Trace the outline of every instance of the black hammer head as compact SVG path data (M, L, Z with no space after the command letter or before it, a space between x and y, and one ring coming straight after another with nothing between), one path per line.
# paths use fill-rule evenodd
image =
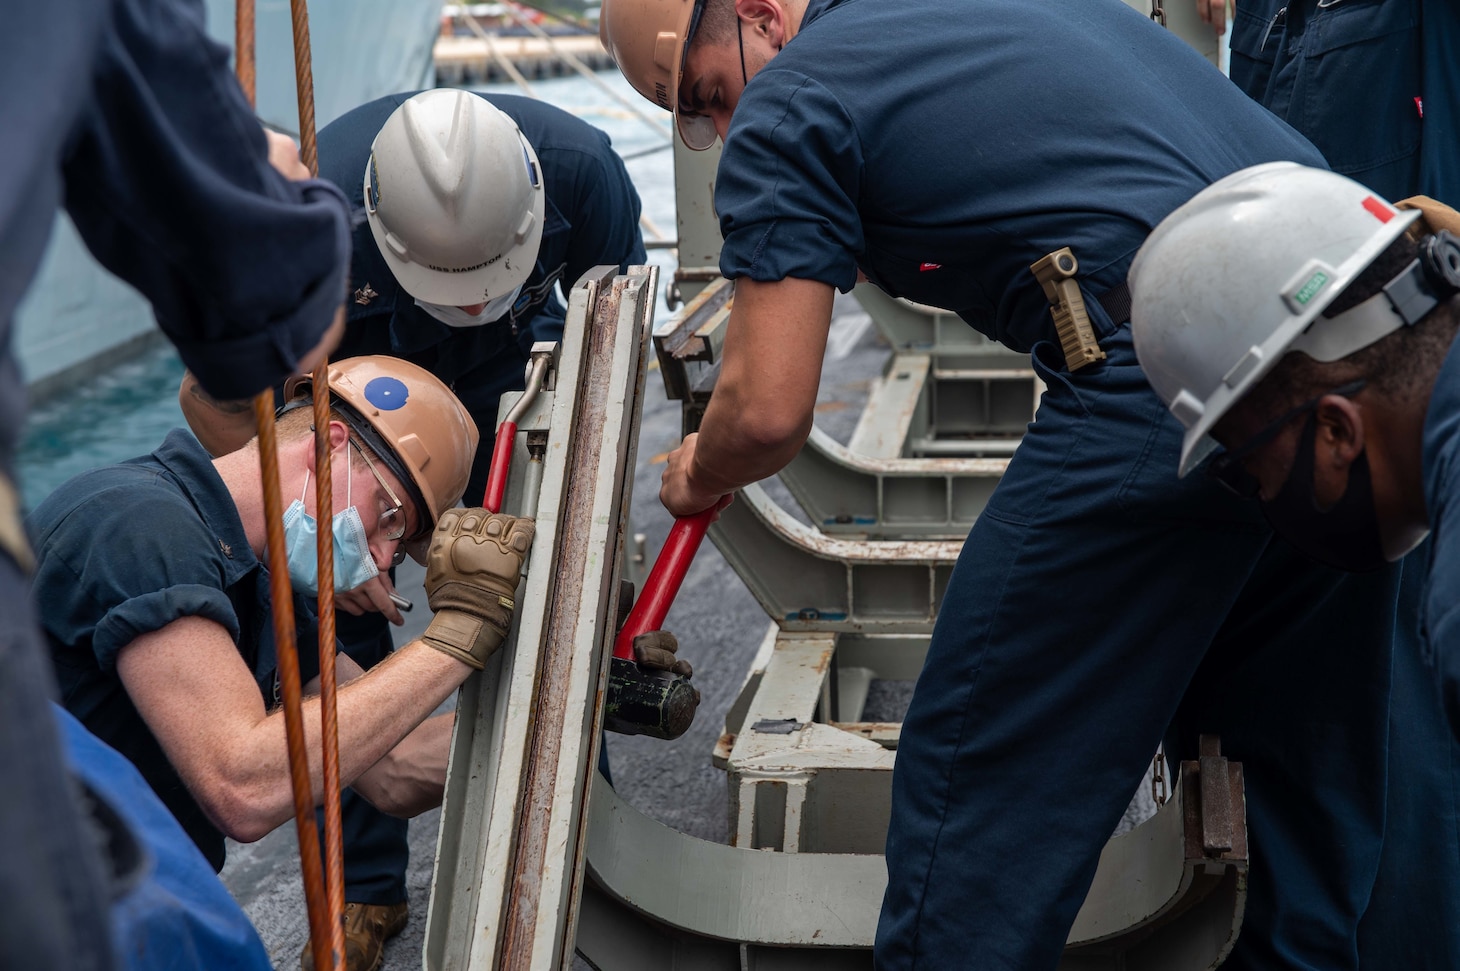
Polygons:
M641 734L668 740L680 737L692 724L699 701L699 695L689 679L663 671L641 668L635 661L612 657L605 713L605 727L610 731L628 735Z

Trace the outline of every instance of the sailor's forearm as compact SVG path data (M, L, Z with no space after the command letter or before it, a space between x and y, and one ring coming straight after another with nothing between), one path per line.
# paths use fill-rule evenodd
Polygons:
M416 641L399 649L365 675L340 688L338 700L338 721L341 786L350 786L420 724L459 686L471 670L465 665ZM229 795L213 802L221 816L220 827L240 841L259 839L293 815L292 789L286 753L283 711L274 711L259 725L249 741L249 767L241 766L233 775ZM323 800L322 755L318 698L307 699L303 705L313 805Z
M441 804L455 715L450 713L428 719L414 729L380 760L355 779L354 788L376 808L394 816L409 818Z
M722 495L777 473L795 457L809 434L813 417L810 410L757 408L741 394L734 391L722 398L718 388L701 428L689 475L696 488Z
M696 487L723 493L774 474L793 459L810 433L830 319L832 288L814 281L788 279L769 283L738 279L723 349L721 372L701 427L689 474Z

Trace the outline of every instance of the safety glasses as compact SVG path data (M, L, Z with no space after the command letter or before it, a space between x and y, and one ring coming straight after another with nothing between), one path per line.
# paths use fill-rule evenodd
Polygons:
M363 448L352 437L349 442L356 450L393 505L380 515L378 523L380 535L386 540L397 541L404 539L407 526L407 519L403 503L394 491L383 478ZM398 556L403 557L404 551L402 546L397 551Z
M1237 448L1218 452L1209 460L1205 470L1207 474L1240 498L1249 499L1258 498L1261 482L1244 467L1243 462L1257 450L1274 440L1291 421L1314 410L1323 398L1333 394L1351 398L1365 387L1365 380L1359 379L1315 397L1286 411Z

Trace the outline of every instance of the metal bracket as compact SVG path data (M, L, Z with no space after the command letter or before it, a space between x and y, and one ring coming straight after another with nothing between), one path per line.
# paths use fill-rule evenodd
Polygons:
M1188 855L1199 854L1212 859L1245 859L1247 855L1242 771L1240 763L1231 763L1220 754L1220 739L1213 735L1201 735L1199 739L1199 760L1182 762L1180 784L1186 797L1189 835Z
M727 846L687 837L646 818L593 778L614 598L624 558L625 518L642 396L654 280L653 270L574 287L556 386L523 410L521 450L532 440L542 455L536 568L529 572L514 639L462 688L424 949L427 968L563 969L575 948L602 971L681 971L870 968L870 948L886 877L879 851L885 830L889 791L897 728L859 722L871 677L907 679L917 672L958 543L836 540L798 523L752 487L722 515L728 556L777 620L769 636L764 673L736 706L741 727L728 744L738 845ZM1221 961L1241 924L1246 868L1239 767L1204 749L1201 763L1186 763L1176 795L1150 821L1109 843L1067 943L1064 971L1196 971ZM523 498L527 463L514 463L508 500ZM1204 792L1226 767L1229 800Z
M654 329L653 342L667 396L702 414L717 375L720 350L723 345L724 325L728 321L734 290L733 284L721 277L694 297L674 319ZM697 417L692 426L698 428Z

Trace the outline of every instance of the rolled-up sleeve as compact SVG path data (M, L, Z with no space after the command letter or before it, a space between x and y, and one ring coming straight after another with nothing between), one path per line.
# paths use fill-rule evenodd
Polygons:
M246 397L282 381L323 337L345 295L350 253L349 209L340 190L322 181L291 182L271 168L264 134L229 69L228 52L205 35L202 6L190 0L116 0L112 27L102 45L93 75L93 96L69 142L65 166L67 208L91 251L104 266L137 288L152 304L159 324L210 394L227 398Z
M183 616L214 620L236 639L240 632L239 619L225 589L223 557L217 540L184 498L143 486L141 477L125 486L102 489L58 513L43 506L44 516L31 522L41 554L34 584L44 625L54 638L65 644L89 644L102 671L112 671L120 651L140 636L160 630Z
M139 637L162 629L174 621L187 617L197 617L214 621L224 628L235 640L239 635L238 619L226 594L218 588L199 584L180 584L160 590L146 592L122 601L110 609L97 624L93 637L92 646L99 665L104 672L115 668L116 654Z
M831 93L811 79L794 72L767 68L757 75L743 97L727 139L717 175L714 199L724 239L720 262L721 272L730 279L746 276L757 281L772 282L788 278L817 280L847 292L856 282L856 258L865 246L857 203L863 178L863 157L859 139L849 114Z

